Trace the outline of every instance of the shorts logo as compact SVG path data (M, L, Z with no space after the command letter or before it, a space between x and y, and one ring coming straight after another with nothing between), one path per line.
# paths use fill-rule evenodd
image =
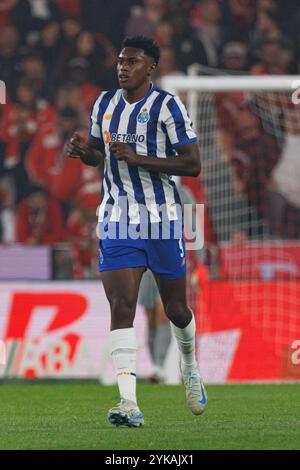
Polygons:
M139 114L137 118L137 120L138 122L143 124L148 122L150 118L150 116L148 112L147 108L143 108L141 112Z
M104 258L101 250L99 247L99 263L102 264L103 264Z

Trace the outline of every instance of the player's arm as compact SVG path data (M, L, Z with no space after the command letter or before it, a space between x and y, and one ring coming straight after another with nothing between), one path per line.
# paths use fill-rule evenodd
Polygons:
M199 147L196 142L192 142L177 147L176 150L178 155L174 157L160 158L147 157L143 156L138 156L138 165L150 171L155 171L177 176L190 176L197 177L201 171L201 163Z
M176 149L178 155L165 158L159 158L147 156L143 156L135 154L129 145L121 142L114 142L110 144L110 150L118 160L125 160L129 165L142 167L150 171L160 172L172 175L181 176L191 176L196 177L200 174L201 168L201 164L200 151L197 142L192 142L177 146Z
M117 158L125 160L128 164L142 167L150 171L166 173L166 174L182 176L192 176L196 177L200 174L201 168L200 151L197 142L197 136L192 128L192 124L184 105L178 97L174 96L168 97L163 106L161 112L161 125L163 124L174 153L166 158L157 158L150 156L135 155L129 145L117 142L111 144L111 150ZM174 156L175 151L177 155Z
M77 133L75 132L67 145L67 155L71 158L80 158L82 162L87 165L95 167L101 164L102 166L104 160L103 149L98 139L94 138L90 136L87 142Z

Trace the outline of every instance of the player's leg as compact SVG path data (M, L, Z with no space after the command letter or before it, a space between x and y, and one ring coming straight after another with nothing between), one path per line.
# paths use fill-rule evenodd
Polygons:
M155 312L155 310L148 308L145 307L145 311L147 320L148 330L148 337L147 339L148 347L152 362L154 363L154 346L156 329Z
M117 374L118 385L121 399L120 404L110 410L108 416L111 423L116 425L141 426L144 421L143 416L137 405L136 392L136 355L137 347L135 334L133 326L139 286L142 275L144 271L144 267L136 267L102 272L102 280L107 298L109 302L111 311L111 330L110 337L112 358Z
M181 363L180 365L183 379L186 389L186 395L188 404L193 414L203 414L207 401L207 395L200 375L195 352L196 327L194 316L187 304L186 295L186 279L185 275L177 279L166 279L156 275L156 279L164 306L167 317L170 319L172 327L179 349L181 357Z
M137 267L133 268L118 269L102 272L101 277L106 295L110 305L111 315L111 331L121 329L132 328L135 314L138 292L142 276L145 269L144 267Z
M149 270L144 273L141 283L139 292L138 303L144 307L147 318L148 326L148 346L153 364L153 372L148 378L149 382L158 383L164 380L163 368L162 367L170 344L171 334L169 321L165 315L158 288L152 273Z
M164 307L162 302L158 290L157 295L155 312L156 324L156 332L154 340L154 360L155 368L154 375L157 376L158 382L164 382L165 378L164 370L163 368L168 351L170 346L171 340L171 331L170 322L165 313Z
M138 302L144 309L146 315L147 321L147 330L148 336L147 340L149 352L154 365L154 346L156 330L155 305L155 301L154 290L158 291L157 290L157 286L154 280L151 272L148 269L143 275L140 285L138 298Z

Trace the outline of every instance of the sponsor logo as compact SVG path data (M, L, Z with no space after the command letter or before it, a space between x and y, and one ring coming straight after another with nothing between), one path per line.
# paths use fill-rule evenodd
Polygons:
M150 120L150 116L148 111L147 108L143 108L142 110L137 117L137 121L140 123L146 123Z
M141 143L145 141L145 136L143 135L131 134L111 133L105 130L104 135L104 142L106 145L110 142L114 142L133 143Z
M128 134L112 133L110 137L111 142L116 142L135 143L140 143L145 141L145 136L143 135L132 134Z
M104 117L105 120L111 120L112 118L112 114L106 114Z

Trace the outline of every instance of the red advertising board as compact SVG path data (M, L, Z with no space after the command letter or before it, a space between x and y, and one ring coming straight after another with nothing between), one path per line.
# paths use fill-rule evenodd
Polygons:
M16 283L0 283L0 342L5 342L6 362L3 372L5 377L38 378L98 378L104 383L114 383L115 377L109 354L109 308L101 282L38 282ZM258 281L244 282L204 282L198 299L197 316L197 349L201 372L206 383L224 383L232 381L300 380L300 281ZM138 306L135 326L138 342L138 376L145 376L151 372L151 363L147 347L147 328L144 312ZM178 358L174 339L165 366L168 383L179 383Z
M273 242L257 242L249 243L245 242L237 243L224 243L221 245L220 254L224 271L226 278L231 280L244 279L278 280L296 278L300 279L300 242L285 242L275 241Z
M198 303L197 322L198 330L201 334L199 341L199 354L201 359L202 373L209 381L217 382L236 381L249 381L293 379L300 379L300 347L300 281L268 281L219 282L208 282L202 286L201 296Z

